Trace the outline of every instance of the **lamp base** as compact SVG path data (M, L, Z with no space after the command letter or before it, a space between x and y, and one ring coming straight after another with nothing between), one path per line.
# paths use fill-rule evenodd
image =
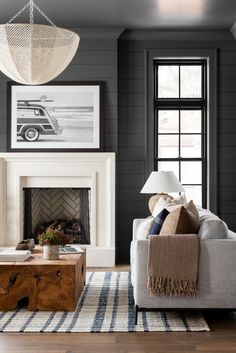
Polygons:
M166 193L160 193L156 194L150 197L149 202L148 200L148 205L151 215L157 202L160 198L162 198L166 200L166 199L170 198L172 201L174 198L174 197Z

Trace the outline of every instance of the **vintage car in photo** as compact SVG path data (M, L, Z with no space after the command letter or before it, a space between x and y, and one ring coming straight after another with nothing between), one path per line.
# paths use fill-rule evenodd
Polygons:
M43 105L34 103L34 101L18 101L17 106L17 136L21 137L25 140L29 142L33 142L38 140L41 135L57 135L63 133L56 118L50 115L46 108Z

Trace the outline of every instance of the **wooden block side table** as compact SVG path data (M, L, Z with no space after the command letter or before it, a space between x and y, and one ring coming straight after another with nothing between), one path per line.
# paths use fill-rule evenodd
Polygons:
M19 301L28 297L28 310L36 310L71 311L75 310L77 303L85 284L86 270L86 253L61 255L59 260L44 260L42 254L42 250L38 248L32 252L32 256L27 260L23 262L0 262L0 311L14 310L17 306Z

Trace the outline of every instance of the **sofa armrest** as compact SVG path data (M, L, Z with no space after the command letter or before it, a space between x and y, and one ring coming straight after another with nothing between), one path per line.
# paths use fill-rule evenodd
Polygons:
M141 218L139 219L134 219L133 222L133 227L132 236L132 240L137 240L137 230L140 224L144 219L145 218Z
M148 247L149 241L147 240L134 240L131 242L130 255L131 275L131 279L134 290L138 287L136 285L139 281L140 277L142 278L146 278L147 276L147 271L148 251Z
M139 240L131 242L131 276L134 292L135 304L141 307L176 308L195 308L236 308L236 264L235 260L236 246L236 239L209 239L200 241L200 249L199 268L198 285L199 295L195 298L169 298L153 297L148 294L147 287L148 241L149 240Z

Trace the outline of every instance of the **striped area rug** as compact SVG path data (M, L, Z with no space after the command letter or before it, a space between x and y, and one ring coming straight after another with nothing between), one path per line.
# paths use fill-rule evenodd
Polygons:
M87 282L75 312L57 312L39 311L31 312L23 308L15 310L14 312L0 312L0 332L114 332L157 331L209 331L209 327L200 313L195 312L191 313L161 312L145 312L139 313L138 325L135 326L135 314L133 298L133 291L129 272L91 272L87 274Z

